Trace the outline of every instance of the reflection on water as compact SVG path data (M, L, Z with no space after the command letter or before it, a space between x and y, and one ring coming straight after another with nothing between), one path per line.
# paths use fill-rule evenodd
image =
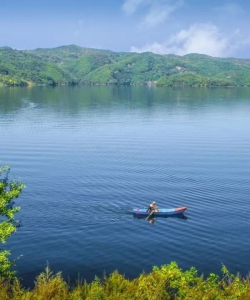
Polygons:
M153 215L149 217L141 216L136 216L134 213L134 218L137 219L143 219L147 221L151 224L155 224L155 223L159 218L164 219L176 219L187 220L188 218L187 216L183 214L179 214L168 216L160 216L156 217Z
M125 86L117 87L116 86L110 87L105 86L95 87L92 86L80 87L56 87L8 88L0 88L0 114L4 114L12 112L17 112L21 109L39 109L46 108L46 110L56 111L59 114L64 114L78 117L82 111L97 111L101 108L107 111L128 110L132 111L137 110L147 109L150 114L154 112L151 110L162 105L170 109L169 113L177 112L183 109L195 113L207 107L215 107L218 109L237 105L236 98L249 99L250 93L250 89L239 88L229 89L221 88L176 88L132 87Z

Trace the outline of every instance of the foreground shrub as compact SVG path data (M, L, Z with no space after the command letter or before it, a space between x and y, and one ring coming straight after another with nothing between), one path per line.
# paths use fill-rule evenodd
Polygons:
M210 300L208 299L220 300L225 299L230 300L245 300L250 299L250 277L242 278L238 275L233 275L223 266L222 271L223 277L220 279L216 274L210 274L206 279L202 276L198 276L196 268L192 268L186 271L181 270L174 261L168 265L164 265L159 268L155 266L150 274L143 273L137 278L130 281L116 271L109 276L105 276L101 279L96 277L92 283L79 280L75 287L70 286L65 282L60 273L54 274L48 268L36 278L34 290L28 290L23 288L18 279L10 282L0 278L0 300L72 300L103 300L107 299L112 300L124 299L151 300L171 299Z
M24 184L18 181L10 180L8 178L10 170L9 166L0 167L0 276L10 280L14 276L15 272L10 269L14 265L14 261L9 260L10 251L2 248L2 246L6 241L16 230L20 225L15 219L15 215L17 214L20 209L20 207L15 206L15 199L18 198L24 187Z

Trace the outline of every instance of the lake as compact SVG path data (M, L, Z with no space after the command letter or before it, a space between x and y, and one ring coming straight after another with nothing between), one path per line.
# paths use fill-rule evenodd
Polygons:
M23 180L27 187L16 202L23 208L17 217L22 220L22 227L6 242L6 247L11 249L13 258L20 256L16 268L25 286L31 286L35 278L48 264L54 272L62 271L64 276L74 281L79 275L90 282L96 276L102 276L104 271L108 274L116 269L130 278L138 276L143 270L149 272L152 268L175 260L183 270L195 266L200 273L220 272L223 262L231 272L246 275L250 269L249 247L250 243L250 88L180 88L84 86L51 88L41 87L0 89L0 165L12 165L11 178ZM143 219L136 219L130 211L135 207L147 207L153 200L162 208L187 206L186 219L176 218L157 218L153 224Z

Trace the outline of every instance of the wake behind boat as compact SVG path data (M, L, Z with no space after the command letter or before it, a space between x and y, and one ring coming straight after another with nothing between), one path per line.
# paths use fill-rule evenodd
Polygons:
M154 213L149 212L147 208L134 208L133 211L134 215L140 217L148 217L151 213L153 217L165 217L170 216L183 214L187 208L188 207L180 207L178 208L171 208L165 209L167 208L161 208L153 212Z

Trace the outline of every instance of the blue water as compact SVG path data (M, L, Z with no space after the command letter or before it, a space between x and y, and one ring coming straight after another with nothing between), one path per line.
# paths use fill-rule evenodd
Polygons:
M54 88L35 87L31 88L0 88L0 165L12 165L11 178L24 180L26 188L17 202L23 208L17 217L22 220L22 227L8 241L4 247L12 249L12 258L20 256L16 268L25 285L31 285L38 274L49 264L53 271L63 271L64 276L73 280L79 275L89 281L96 275L102 276L104 271L108 274L116 269L132 279L143 271L150 271L154 265L160 265L175 261L184 269L194 266L202 273L220 272L222 262L233 272L247 274L250 270L249 244L250 240L250 89L192 89L133 87L60 87ZM135 207L147 207L154 199L160 207L167 208L187 206L186 219L170 218L158 218L153 225L146 220L134 218L130 211Z

